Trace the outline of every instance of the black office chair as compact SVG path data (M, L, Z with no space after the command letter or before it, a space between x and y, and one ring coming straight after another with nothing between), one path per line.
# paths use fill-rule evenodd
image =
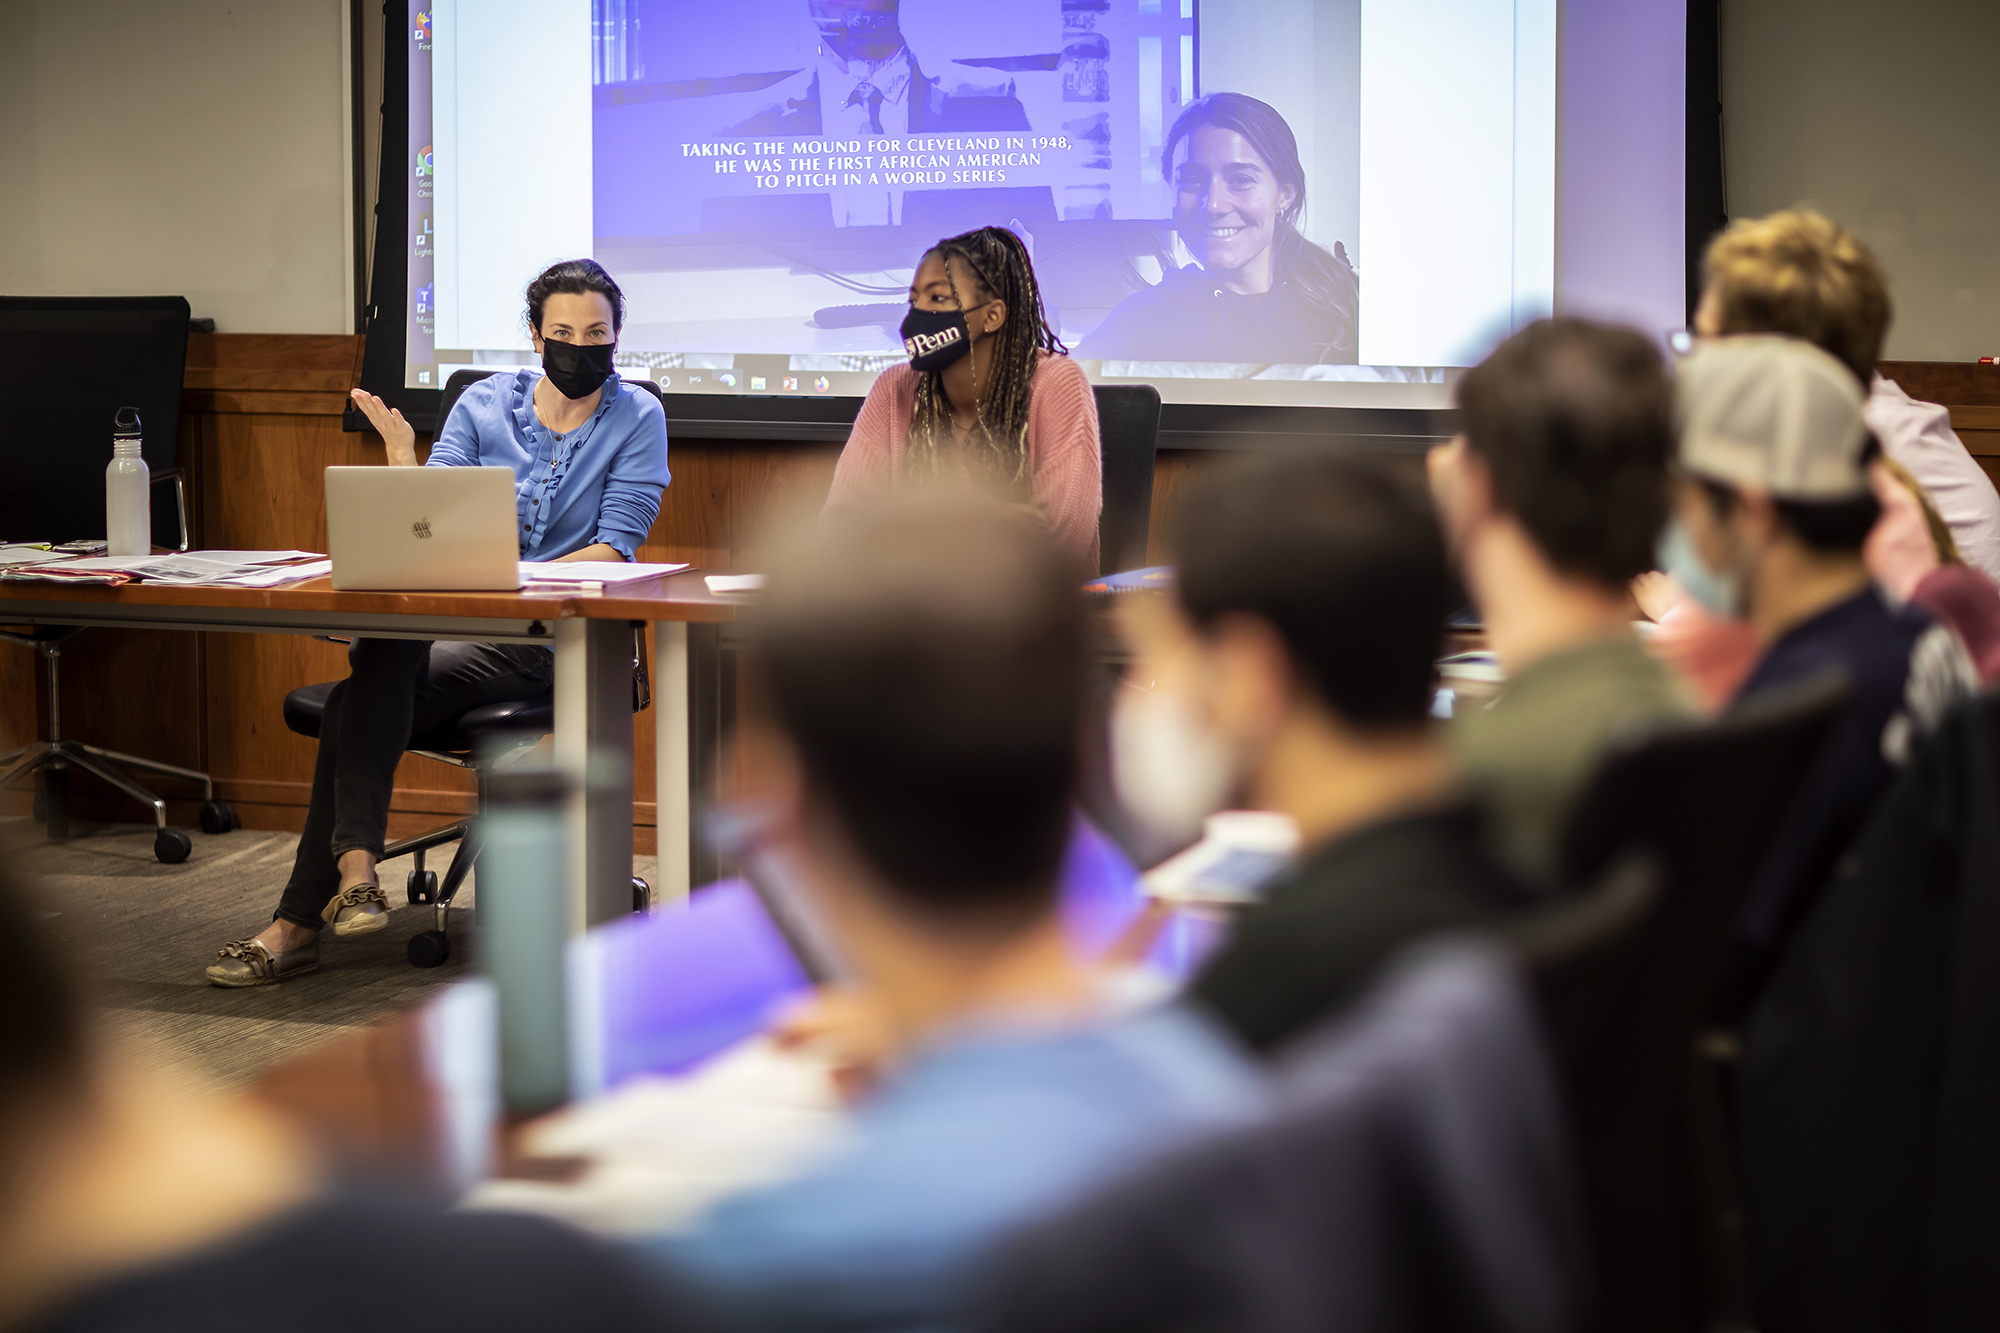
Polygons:
M46 679L44 729L46 737L0 755L0 791L39 768L45 775L45 783L35 796L34 816L46 822L47 836L54 842L68 838L67 769L75 765L150 808L156 827L154 854L161 863L178 864L189 859L193 841L184 830L168 825L166 800L121 770L128 768L196 781L203 785L199 824L205 833L218 836L239 826L232 806L216 797L210 774L103 748L63 737L61 727L60 660L62 647L87 626L42 627L29 635L0 630L0 642L31 648L42 657Z
M1561 846L1564 883L1600 884L1609 868L1635 855L1649 856L1661 871L1660 890L1582 906L1605 928L1583 934L1579 948L1546 950L1530 962L1569 1110L1591 1240L1595 1310L1587 1326L1630 1333L1747 1325L1747 1286L1722 1085L1731 1038L1711 1025L1715 988L1744 899L1784 816L1850 694L1844 674L1807 681L1712 724L1664 730L1609 753L1576 806Z
M477 807L483 809L487 776L498 763L519 750L531 747L554 730L553 694L546 692L534 698L479 706L410 740L407 751L474 772L478 786ZM407 946L409 961L417 967L434 968L449 959L448 912L478 854L475 828L470 820L463 820L385 847L381 862L411 854L415 863L406 877L406 898L411 905L431 905L435 913L435 928L412 937ZM328 697L337 682L322 682L289 692L283 703L284 720L291 732L318 739ZM461 370L454 373L444 387L434 430L440 429L465 389L496 371ZM651 703L643 626L634 630L634 712L643 711ZM435 872L424 867L428 851L453 842L461 846L441 885ZM632 877L635 913L650 909L652 889L642 877ZM633 383L659 397L658 386L649 380L628 380ZM330 636L317 636L329 642L347 642Z
M1100 575L1145 565L1161 404L1158 390L1150 385L1094 386L1100 426L1103 498L1100 520Z

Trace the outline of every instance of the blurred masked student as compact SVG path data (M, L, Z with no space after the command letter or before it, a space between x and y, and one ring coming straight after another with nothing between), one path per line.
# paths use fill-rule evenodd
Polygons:
M870 1015L867 1063L879 1076L840 1151L794 1179L725 1200L690 1231L653 1242L664 1261L704 1282L757 1328L931 1328L954 1304L974 1258L1003 1231L1070 1200L1121 1167L1193 1131L1252 1111L1260 1099L1252 1064L1212 1021L1180 1005L1131 1009L1074 953L1057 916L1057 872L1069 835L1087 678L1086 612L1071 565L1041 526L1011 506L911 487L890 498L835 507L773 572L755 626L761 708L741 732L747 798L760 813L759 851L779 859L850 983L850 1010Z

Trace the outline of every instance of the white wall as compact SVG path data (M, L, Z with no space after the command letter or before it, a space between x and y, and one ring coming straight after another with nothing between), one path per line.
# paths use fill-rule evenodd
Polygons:
M1897 308L1885 355L1890 359L1961 360L2000 354L2000 94L2000 3L1983 0L1722 0L1723 93L1727 204L1731 217L1752 216L1808 202L1856 231L1879 255L1889 272Z
M0 294L184 294L196 316L214 317L219 331L340 333L350 322L342 128L347 111L341 61L346 41L341 0L0 0Z

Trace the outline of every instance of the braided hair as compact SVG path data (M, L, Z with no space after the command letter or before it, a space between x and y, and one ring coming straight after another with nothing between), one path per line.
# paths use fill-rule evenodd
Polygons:
M978 348L972 348L975 423L955 462L957 466L977 469L1018 490L1027 480L1028 453L1026 439L1031 381L1043 350L1066 355L1067 349L1049 325L1025 243L1008 228L986 227L941 241L927 253L940 255L961 310L995 299L1006 303L1006 322L984 342L989 349L982 368ZM909 462L912 473L936 477L950 465L954 450L949 405L939 371L924 374L918 385L911 424Z

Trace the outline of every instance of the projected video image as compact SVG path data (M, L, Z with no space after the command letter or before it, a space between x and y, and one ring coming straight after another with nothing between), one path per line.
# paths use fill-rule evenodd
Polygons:
M630 0L596 25L592 121L595 247L627 273L716 267L718 241L758 251L795 281L766 281L756 310L733 319L647 320L626 345L689 348L689 341L749 352L893 353L908 271L929 242L982 225L1009 226L1030 241L1060 332L1084 357L1173 362L1354 363L1359 283L1343 236L1318 245L1302 235L1310 186L1294 129L1266 99L1297 90L1200 88L1201 23L1193 5L1140 0L992 0L978 6L884 0L776 0L741 8ZM1331 199L1353 197L1352 175L1318 182ZM1352 140L1356 106L1335 120Z
M1029 245L1052 324L1097 380L1428 383L1549 303L1553 256L1553 136L1520 109L1553 103L1553 38L1541 77L1516 12L1554 0L1458 0L1459 20L1442 25L1374 0L550 0L473 4L437 5L411 71L432 102L411 137L435 148L411 216L423 213L436 273L411 339L411 384L439 383L452 366L522 360L527 339L510 292L552 259L590 252L615 273L630 297L619 362L677 392L857 393L903 354L898 333L915 264L936 240L982 226L1010 227ZM580 165L587 140L588 193L524 210L515 167L541 144ZM1454 195L1445 246L1422 240L1440 173ZM1427 99L1400 127L1396 100ZM413 303L428 266L412 266ZM523 102L524 79L548 90Z

